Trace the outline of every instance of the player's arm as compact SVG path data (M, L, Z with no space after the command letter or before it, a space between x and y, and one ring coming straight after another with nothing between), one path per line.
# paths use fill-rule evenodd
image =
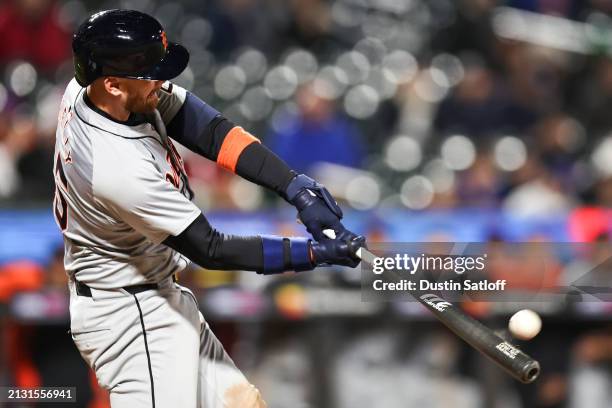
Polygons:
M359 238L350 242L327 240L323 243L317 243L305 238L290 238L275 236L240 236L225 234L214 229L202 214L180 234L167 236L163 243L181 253L203 267L211 269L230 270L238 269L254 271L261 274L274 274L286 271L305 271L314 269L317 265L326 264L335 264L355 267L359 262L355 255L355 251L364 244L364 238Z
M223 116L196 96L184 90L184 97L175 96L176 101L184 100L180 106L173 109L165 108L163 113L169 135L191 150L216 162L221 166L248 180L272 190L296 207L299 218L317 241L324 240L323 229L333 229L339 239L349 241L357 236L345 228L341 222L343 214L337 203L325 187L305 175L299 174L291 170L287 164L265 146L255 137ZM170 97L166 97L160 106L169 105Z
M166 180L165 176L147 150L138 145L126 144L124 149L118 149L117 154L125 154L124 166L116 166L115 156L104 155L95 161L92 189L97 205L104 207L105 211L130 226L155 244L163 243L178 251L202 266L217 269L237 269L250 270L266 274L278 273L287 270L303 271L312 269L321 263L329 263L356 266L359 261L353 254L362 241L356 240L351 244L341 241L332 240L319 244L304 238L288 238L269 236L236 236L221 233L212 227L197 207Z
M258 139L226 118L222 114L193 94L181 88L168 83L165 87L158 107L166 125L168 135L192 151L215 162L219 165L251 181L275 191L283 197L286 193L287 186L296 175L285 163L260 143Z

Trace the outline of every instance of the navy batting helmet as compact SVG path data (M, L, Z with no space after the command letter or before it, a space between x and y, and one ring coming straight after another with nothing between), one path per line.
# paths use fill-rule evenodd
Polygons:
M177 76L186 68L189 58L189 52L181 45L168 42L163 27L155 18L137 11L116 9L99 12L91 16L79 27L74 35L72 44L76 79L81 86L85 87L98 78L104 76L114 76L138 79L167 80Z

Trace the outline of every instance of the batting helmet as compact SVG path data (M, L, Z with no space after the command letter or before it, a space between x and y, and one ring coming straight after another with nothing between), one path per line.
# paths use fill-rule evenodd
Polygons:
M91 16L79 27L74 35L72 44L76 79L81 86L85 87L98 78L104 76L114 76L138 79L167 80L178 76L185 68L189 60L189 53L182 45L167 42L165 30L156 19L146 14L137 11L116 9L99 12Z

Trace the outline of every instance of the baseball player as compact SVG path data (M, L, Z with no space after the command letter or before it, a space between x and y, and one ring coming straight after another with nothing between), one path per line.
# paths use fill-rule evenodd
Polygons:
M295 173L256 138L186 90L167 81L182 73L190 56L183 46L169 42L161 25L151 16L132 10L107 10L91 16L78 29L73 38L75 77L68 85L62 100L56 135L54 170L56 186L54 212L65 241L65 266L70 278L71 335L80 353L95 372L100 385L109 390L113 408L176 407L265 407L262 397L235 366L207 325L190 290L176 283L174 276L192 261L209 268L249 270L261 274L311 270L320 264L358 265L354 252L365 240L343 227L341 209L326 189L307 176ZM255 183L273 190L297 209L299 218L316 240L270 236L232 236L215 230L191 200L192 195L182 161L170 138L223 167ZM326 239L323 229L334 229L337 239Z

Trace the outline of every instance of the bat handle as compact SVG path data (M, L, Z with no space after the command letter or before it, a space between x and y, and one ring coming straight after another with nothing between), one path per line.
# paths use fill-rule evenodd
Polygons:
M328 238L334 240L332 239L336 239L336 235L334 230L332 229L324 229L323 232L324 235Z
M325 236L330 239L336 239L336 234L334 230L332 229L325 229L322 231ZM361 252L361 248L359 248L356 252L356 256L361 259L362 259ZM299 218L297 220L298 223L303 225L303 224Z
M325 236L330 239L336 239L336 234L334 230L332 229L325 229L322 231ZM298 218L297 217L296 222L299 224L304 225L302 221Z

